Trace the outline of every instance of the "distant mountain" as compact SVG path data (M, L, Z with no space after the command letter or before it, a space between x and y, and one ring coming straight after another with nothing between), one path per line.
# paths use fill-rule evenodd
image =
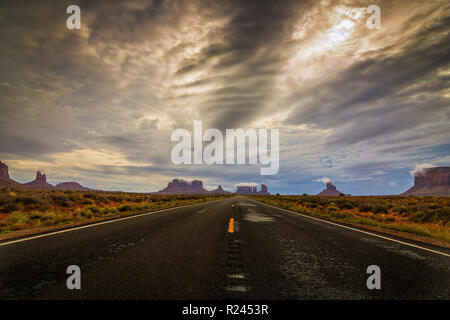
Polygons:
M13 180L9 177L9 170L8 166L4 163L0 161L0 187L15 188L17 188L22 186L21 184Z
M414 186L402 194L403 195L428 196L450 196L450 167L435 167L425 169L415 175L414 182Z
M60 183L55 186L48 183L46 179L46 175L41 173L40 171L37 171L35 180L24 184L22 184L13 180L9 177L9 170L8 166L4 163L0 161L0 187L13 188L23 188L46 189L73 190L78 191L82 191L93 190L88 188L87 188L76 182L66 182Z
M220 184L218 187L218 188L212 191L209 191L209 193L218 194L231 194L231 192L224 190Z
M203 182L198 180L194 180L191 182L181 179L174 179L170 182L169 182L167 187L157 192L159 193L170 194L189 194L204 193L208 193L208 191L207 190L203 188Z
M267 185L263 184L261 184L261 190L259 191L257 191L257 187L254 185L238 185L235 194L249 194L249 195L253 194L266 195L270 195L270 193L268 191Z
M87 191L92 189L87 188L76 182L64 182L56 185L56 188L62 190L68 190L83 191Z
M328 182L326 185L326 189L325 189L318 194L317 196L327 196L336 197L341 195L342 194L348 196L350 196L350 194L344 194L337 189L336 186L333 185L332 182Z
M57 188L53 185L49 184L46 180L46 175L41 173L42 172L38 171L37 170L36 179L30 182L23 184L24 186L29 188L44 189L55 189Z

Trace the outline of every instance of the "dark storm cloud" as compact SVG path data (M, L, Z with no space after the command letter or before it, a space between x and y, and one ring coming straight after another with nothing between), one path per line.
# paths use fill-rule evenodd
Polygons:
M280 73L286 58L279 49L287 42L292 31L293 20L298 14L303 2L295 1L284 1L280 2L268 1L232 1L224 9L231 18L223 28L218 42L205 47L200 53L184 63L176 74L182 74L203 69L205 64L215 58L220 58L207 69L212 74L219 73L221 75L216 79L220 87L210 93L211 98L205 102L206 116L211 119L211 126L221 129L239 126L244 126L269 109L267 102L277 89L275 79ZM231 74L225 80L220 72L230 72ZM251 101L246 101L246 96L252 96ZM235 85L229 87L230 83Z

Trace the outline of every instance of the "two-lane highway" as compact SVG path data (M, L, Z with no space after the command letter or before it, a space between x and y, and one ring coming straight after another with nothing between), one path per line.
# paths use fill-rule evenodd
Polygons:
M227 199L157 212L40 237L0 243L0 299L7 299L275 299L416 299L450 299L450 259L448 250L437 248L420 248L295 214L243 197L233 197ZM81 269L81 290L69 290L66 286L66 270L69 265L78 265ZM378 265L381 270L381 290L369 290L366 285L368 265Z

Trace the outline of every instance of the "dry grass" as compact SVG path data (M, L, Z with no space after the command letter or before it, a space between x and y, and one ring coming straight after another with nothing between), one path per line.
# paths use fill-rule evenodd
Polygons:
M112 192L90 191L33 190L29 189L16 190L11 189L1 189L0 194L0 234L27 229L70 224L102 218L115 217L136 213L145 212L219 199L227 196L221 195L166 195Z
M439 239L450 243L450 197L405 197L401 196L345 197L289 196L256 196L255 199L279 207L298 212L332 220L393 230Z

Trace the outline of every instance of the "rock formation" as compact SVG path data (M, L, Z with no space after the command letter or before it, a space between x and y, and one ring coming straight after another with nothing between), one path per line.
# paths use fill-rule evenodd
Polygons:
M435 167L426 169L416 175L414 179L414 186L401 195L431 196L450 196L450 167Z
M17 182L13 180L9 177L9 170L8 166L4 163L0 161L0 187L13 188L19 188L23 187L27 188L46 189L53 189L68 190L83 191L92 190L85 187L76 182L64 182L54 186L46 182L46 175L38 171L36 175L36 179L30 182L23 184Z
M64 182L56 185L57 190L58 189L65 190L84 191L91 190L91 189L85 187L76 182Z
M0 187L13 188L17 188L22 186L21 184L13 180L9 177L9 170L8 166L4 163L0 161Z
M257 192L256 186L248 186L242 185L244 186L237 186L236 194L256 194Z
M270 193L268 191L267 185L265 184L261 184L261 189L258 193L262 195L269 195Z
M231 192L224 190L220 184L217 189L214 190L209 192L209 193L218 194L230 194Z
M203 188L203 182L198 180L194 180L191 182L181 179L174 179L170 182L169 182L167 187L157 192L159 193L172 194L186 194L203 193L207 193L208 191L207 190Z
M346 196L350 196L350 194L344 194L337 189L336 186L333 185L332 182L328 182L326 185L326 189L325 189L318 194L317 196L328 196L333 197L340 196L341 194Z
M46 175L41 173L42 172L38 171L37 170L36 179L30 182L24 184L25 187L41 189L55 189L55 186L54 186L50 184L46 181Z
M247 194L251 195L252 194L268 195L271 193L268 193L267 185L263 184L261 185L261 189L258 193L256 186L246 185L238 185L235 194Z
M230 194L232 193L223 189L220 184L217 189L210 191L206 190L203 186L203 182L198 180L194 180L191 182L181 179L174 179L168 183L167 187L157 192L161 194L193 194L200 193L223 194ZM261 187L261 191L257 191L257 187L250 185L242 185L237 187L235 194L254 194L269 195L269 193L266 185L262 184Z
M8 179L9 179L9 170L8 166L4 163L3 164L0 160L0 177L2 177Z

